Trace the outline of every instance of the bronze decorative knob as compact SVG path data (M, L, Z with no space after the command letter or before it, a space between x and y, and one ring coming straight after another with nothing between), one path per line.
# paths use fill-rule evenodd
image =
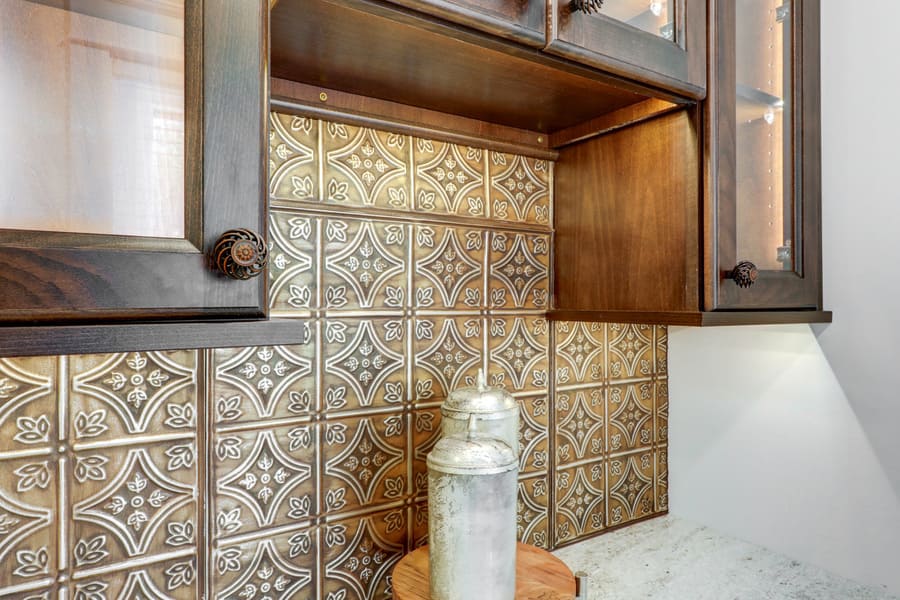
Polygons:
M223 233L215 244L212 255L216 265L223 274L233 279L244 280L258 276L265 269L267 261L267 249L264 239L258 234L248 229L233 229Z
M587 14L599 11L602 8L603 0L571 0L569 4L570 11L573 12L581 11Z
M755 264L749 261L741 261L734 268L729 275L732 280L741 288L748 288L755 282L758 276L758 270Z

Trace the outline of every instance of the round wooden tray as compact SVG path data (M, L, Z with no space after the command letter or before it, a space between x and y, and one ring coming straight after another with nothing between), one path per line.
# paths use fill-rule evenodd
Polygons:
M516 600L575 600L575 579L570 569L560 560L545 550L518 542L517 547L516 580ZM424 546L403 557L393 570L393 600L430 600L429 579L428 546Z

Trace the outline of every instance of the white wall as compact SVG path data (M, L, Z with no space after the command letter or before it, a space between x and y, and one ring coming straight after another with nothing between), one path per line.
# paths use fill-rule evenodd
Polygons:
M785 326L706 329L670 328L670 511L860 581L883 586L900 595L900 281L900 34L900 4L892 0L843 1L822 0L823 203L825 304L835 312L834 323L825 327Z

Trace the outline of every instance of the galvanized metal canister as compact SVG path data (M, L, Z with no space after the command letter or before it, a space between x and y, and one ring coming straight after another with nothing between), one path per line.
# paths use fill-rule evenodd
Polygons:
M475 430L479 432L505 441L518 457L519 450L519 408L515 399L502 388L488 387L485 382L483 372L479 370L476 388L462 388L451 392L441 407L442 419L442 435L445 436L468 431L470 416L476 415Z
M428 483L430 589L431 600L515 600L516 544L517 457L505 442L473 431L466 433L457 433L439 440L427 457Z

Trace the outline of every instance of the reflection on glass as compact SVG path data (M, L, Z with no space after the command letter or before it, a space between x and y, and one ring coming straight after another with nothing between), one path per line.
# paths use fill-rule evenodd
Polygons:
M737 260L752 260L760 269L771 270L793 269L793 220L791 59L792 47L790 3L781 0L736 0L736 69L737 91L736 102L737 216Z
M4 139L0 155L0 228L183 238L184 232L184 0L0 0L0 128Z
M604 15L666 39L675 41L675 0L610 0L605 2L600 12Z

